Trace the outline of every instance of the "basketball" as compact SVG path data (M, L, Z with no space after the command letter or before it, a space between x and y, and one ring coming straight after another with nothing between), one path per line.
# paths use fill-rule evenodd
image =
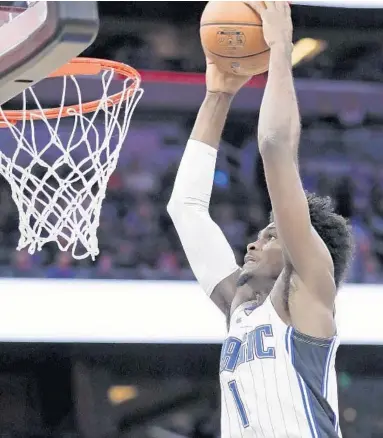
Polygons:
M253 10L243 2L231 1L209 1L203 12L200 23L200 33L202 46L206 56L214 62L218 67L224 71L241 75L256 75L268 71L270 50L265 41L263 36L262 23L260 16Z

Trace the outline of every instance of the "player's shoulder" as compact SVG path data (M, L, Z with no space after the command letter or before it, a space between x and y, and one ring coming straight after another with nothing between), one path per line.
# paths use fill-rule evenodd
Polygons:
M211 300L218 306L225 315L229 322L232 312L233 302L235 298L236 292L236 285L241 271L238 266L237 269L228 276L219 282L214 288L210 296Z

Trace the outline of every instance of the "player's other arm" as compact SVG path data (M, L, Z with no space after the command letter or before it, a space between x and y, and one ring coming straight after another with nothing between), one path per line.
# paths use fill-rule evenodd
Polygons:
M217 224L210 218L209 209L218 148L223 129L233 96L249 78L237 77L220 72L215 65L209 62L206 75L207 83L207 92L196 119L195 124L181 161L170 200L167 207L169 213L172 219L191 267L197 279L205 291L219 308L227 315L230 311L231 303L234 298L239 271L232 249Z
M297 153L300 137L300 121L297 100L293 82L291 57L292 51L292 26L288 2L263 2L251 2L262 17L265 38L271 48L269 73L259 117L258 136L259 148L263 161L267 185L278 235L286 255L305 287L322 309L328 309L332 314L335 296L335 288L333 278L333 264L329 251L312 226L306 197L299 174L297 163Z

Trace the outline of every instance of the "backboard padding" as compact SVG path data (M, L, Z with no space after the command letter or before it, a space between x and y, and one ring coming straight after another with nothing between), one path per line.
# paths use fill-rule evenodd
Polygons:
M40 1L35 3L11 21L0 27L0 105L14 97L30 86L42 79L84 51L94 40L98 33L99 23L97 2L93 1Z

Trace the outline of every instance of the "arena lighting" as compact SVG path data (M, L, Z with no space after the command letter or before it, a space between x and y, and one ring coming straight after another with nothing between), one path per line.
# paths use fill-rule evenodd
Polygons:
M296 1L292 1L293 4L310 6L327 7L353 8L374 9L383 8L383 4L382 0L371 0L367 1L355 0L333 0L325 1L321 0L317 1Z
M136 398L138 394L138 391L136 387L131 385L117 385L111 386L108 390L108 399L112 405L119 405L127 402Z
M295 43L293 48L292 59L293 66L295 66L304 60L308 60L313 58L325 50L327 46L326 42L322 40L318 40L311 38L303 38Z

